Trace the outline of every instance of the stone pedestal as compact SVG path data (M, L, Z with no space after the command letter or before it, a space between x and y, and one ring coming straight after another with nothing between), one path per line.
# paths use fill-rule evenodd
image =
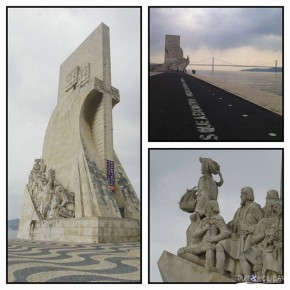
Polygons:
M164 251L161 256L158 262L158 266L162 277L163 282L168 282L191 283L236 283L235 281L225 277L215 272L211 272L207 270L207 269L196 264L188 261L169 252Z
M79 218L71 219L37 221L32 227L30 231L30 239L35 240L63 241L67 242L86 243L108 243L131 242L140 241L140 229L138 220L117 218L104 218L101 217L97 218Z

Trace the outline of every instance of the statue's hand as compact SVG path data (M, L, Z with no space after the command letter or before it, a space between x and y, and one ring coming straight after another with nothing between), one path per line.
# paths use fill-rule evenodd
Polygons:
M215 242L215 236L208 236L207 238L206 236L206 241L209 242Z
M202 228L205 232L206 231L210 229L210 225L208 224L207 224Z

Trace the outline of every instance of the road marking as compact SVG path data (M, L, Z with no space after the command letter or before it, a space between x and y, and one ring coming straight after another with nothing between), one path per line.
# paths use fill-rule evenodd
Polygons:
M275 133L269 133L269 135L275 137L273 136L277 136L277 134Z
M197 127L198 132L203 134L199 134L199 139L204 140L218 140L218 136L214 134L215 130L215 129L210 123L206 116L200 107L193 94L185 82L183 78L181 78L181 81L186 95L188 99L189 106L190 106L195 123Z

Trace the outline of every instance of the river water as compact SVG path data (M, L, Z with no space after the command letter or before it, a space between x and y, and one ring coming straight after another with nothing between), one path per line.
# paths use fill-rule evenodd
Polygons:
M8 228L8 232L7 232L9 240L10 239L12 239L17 237L17 233L18 231L10 229L11 228Z
M276 72L278 73L270 72L259 72L237 71L213 71L215 72L204 70L196 70L197 75L202 75L222 80L224 81L233 82L238 85L249 87L257 90L266 92L281 96L282 96L282 86L283 88L282 79L282 73ZM195 68L189 65L186 71L190 71Z

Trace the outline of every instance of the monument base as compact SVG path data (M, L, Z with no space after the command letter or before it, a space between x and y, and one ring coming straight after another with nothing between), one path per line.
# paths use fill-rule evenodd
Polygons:
M184 259L166 251L164 251L161 256L158 262L158 266L162 277L163 282L176 282L183 283L181 282L204 283L236 283L235 281L228 278L215 272L210 272L205 268Z
M55 220L37 221L31 223L29 234L29 239L43 241L57 241L81 243L107 243L130 242L140 241L140 228L139 221L135 219L112 218L104 217L98 217L96 218L85 218L63 219Z

